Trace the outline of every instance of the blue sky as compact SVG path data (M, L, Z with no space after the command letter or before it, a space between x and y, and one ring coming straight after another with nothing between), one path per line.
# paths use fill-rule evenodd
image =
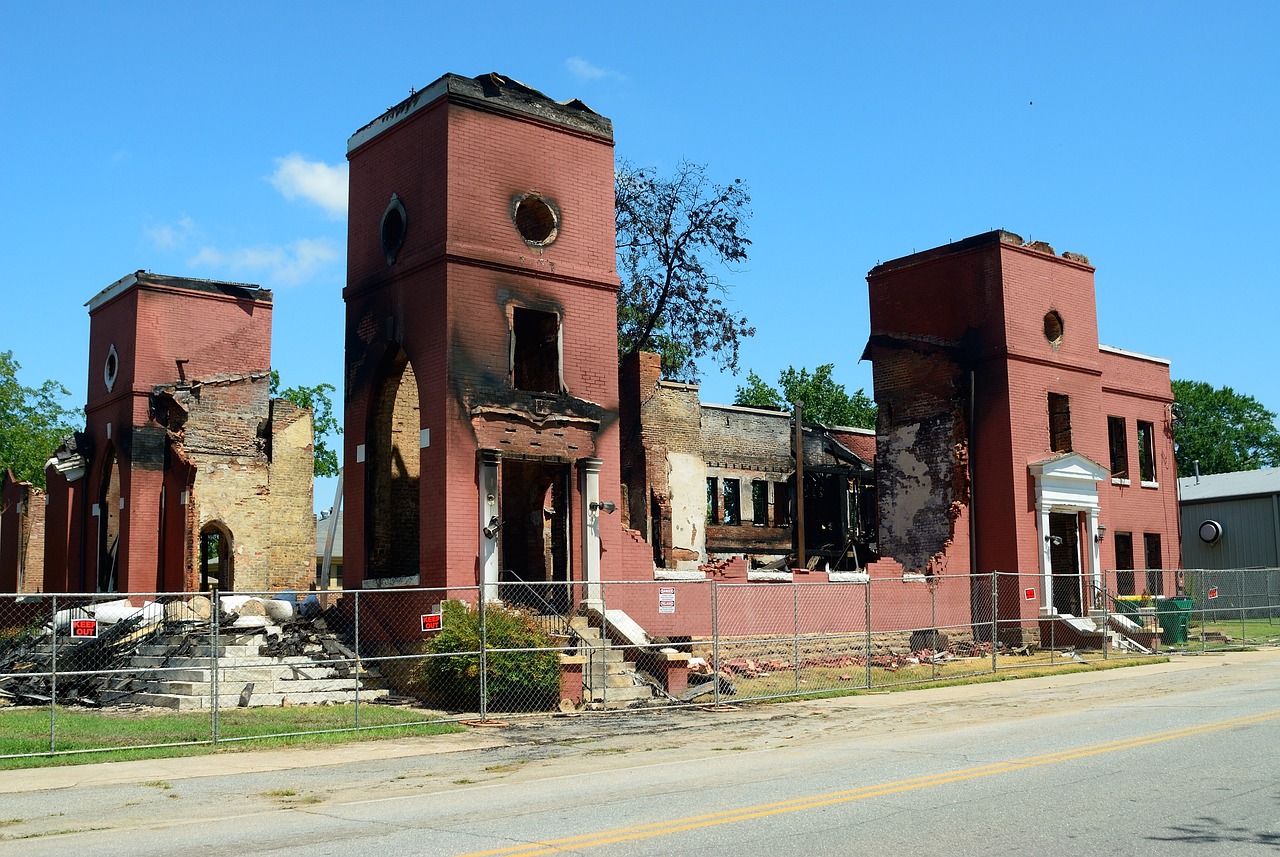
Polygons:
M56 378L84 402L89 297L133 270L257 283L275 291L274 362L287 384L342 383L345 143L352 132L440 74L499 71L563 100L575 96L614 121L618 157L669 172L682 158L708 164L713 178L745 180L753 197L751 260L732 278L734 302L759 330L743 347L741 375L704 377L703 400L728 402L750 367L772 382L782 368L832 362L847 388L871 387L869 365L857 363L868 332L865 275L877 262L999 227L1087 255L1095 266L1102 342L1171 359L1173 376L1235 386L1280 411L1280 375L1274 355L1278 277L1269 262L1280 223L1280 5L1162 3L532 4L486 3L0 3L0 267L0 350L13 350L29 385ZM317 486L317 507L331 503L332 482Z

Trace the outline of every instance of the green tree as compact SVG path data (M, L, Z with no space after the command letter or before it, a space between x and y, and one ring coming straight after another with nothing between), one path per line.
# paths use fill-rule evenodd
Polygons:
M1176 461L1179 476L1194 475L1194 462L1199 461L1200 473L1211 474L1280 466L1280 433L1276 423L1277 415L1251 396L1234 391L1231 387L1213 388L1209 383L1187 380L1174 380L1172 384L1175 402L1173 423Z
M314 465L314 474L321 477L336 476L339 470L337 451L328 445L328 437L342 434L342 428L335 416L330 394L337 390L332 384L324 383L312 387L300 386L281 389L279 372L273 369L270 374L270 396L284 399L298 406L312 410Z
M876 406L860 387L854 394L847 393L843 385L836 383L832 377L834 363L819 365L811 375L807 369L790 367L780 373L777 389L769 385L753 371L748 372L746 385L737 388L734 404L758 407L775 408L799 401L804 403L803 413L806 422L874 429L876 421Z
M19 480L45 488L45 464L64 438L73 432L81 421L82 411L65 407L62 401L71 394L59 383L48 379L38 388L25 387L18 381L17 374L20 368L11 351L0 352L0 468L8 467Z
M709 355L723 368L737 372L740 339L754 335L755 329L723 301L730 288L720 275L746 260L750 241L746 236L750 197L740 179L728 185L717 185L707 177L705 166L682 162L670 178L659 177L654 169L624 162L618 166L615 187L618 271L622 282L618 300L619 353L624 355L654 349L662 355L664 376L693 382L699 379L699 361Z

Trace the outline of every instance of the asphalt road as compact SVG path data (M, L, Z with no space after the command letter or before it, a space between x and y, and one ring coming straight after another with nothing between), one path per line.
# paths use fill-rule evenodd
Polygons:
M453 736L308 749L0 773L0 855L139 855L187 852L214 855L484 854L735 855L787 851L808 856L872 851L917 854L1210 855L1280 853L1280 651L1180 658L1170 664L947 689L713 711L548 720Z

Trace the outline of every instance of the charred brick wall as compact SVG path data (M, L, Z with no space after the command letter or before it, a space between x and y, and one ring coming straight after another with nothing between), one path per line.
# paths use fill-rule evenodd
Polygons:
M34 593L42 591L44 586L46 494L43 490L26 482L17 481L7 469L0 476L0 592Z

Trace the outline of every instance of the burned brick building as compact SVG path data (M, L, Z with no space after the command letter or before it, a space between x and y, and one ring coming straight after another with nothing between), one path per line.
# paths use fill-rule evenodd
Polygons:
M746 556L752 567L786 571L793 563L835 570L860 570L876 559L874 454L875 432L853 428L805 425L801 434L804 492L802 507L797 504L794 419L790 412L700 402L697 385L661 380L659 355L642 352L628 357L621 367L624 495L628 498L626 523L652 545L656 568L688 571L710 562ZM803 533L794 523L803 519Z
M872 332L863 357L872 361L879 416L877 431L794 425L789 413L699 403L697 387L663 381L652 354L617 364L612 125L578 101L557 102L500 74L473 78L445 75L355 133L347 146L351 167L345 401L344 584L349 587L483 587L487 598L519 597L506 583L579 583L582 602L598 602L603 581L650 583L683 579L831 580L902 579L901 603L930 603L931 577L1001 570L1029 575L1041 585L1004 596L1000 612L1016 618L1086 613L1100 585L1124 589L1127 568L1177 566L1168 362L1098 344L1092 272L1086 259L997 231L878 265L868 276ZM659 609L653 587L616 588L609 607L624 609L645 629L675 636L705 632L706 603L677 615ZM969 621L973 592L962 582L948 583L936 602L954 625ZM849 591L831 587L835 615Z
M1082 617L1095 605L1099 587L1131 595L1134 567L1154 570L1158 588L1171 593L1178 562L1178 520L1171 414L1172 396L1168 361L1099 344L1092 268L1084 257L998 230L877 265L868 275L871 330L864 358L872 361L878 417L876 461L881 554L895 558L908 572L1017 571L1038 576L1041 585L1003 594L1002 605L1021 604L1023 618L1052 614Z
M312 439L310 412L270 396L271 292L254 286L160 275L139 271L112 284L90 300L89 378L85 430L72 436L53 454L46 469L48 487L42 584L47 592L187 591L215 587L248 591L305 588L313 580Z
M487 598L520 598L528 589L501 583L582 581L592 601L604 568L621 580L653 575L649 551L619 527L618 393L612 124L577 100L561 103L500 74L469 78L446 74L355 133L349 141L350 182L345 387L344 584L349 587L484 585Z

